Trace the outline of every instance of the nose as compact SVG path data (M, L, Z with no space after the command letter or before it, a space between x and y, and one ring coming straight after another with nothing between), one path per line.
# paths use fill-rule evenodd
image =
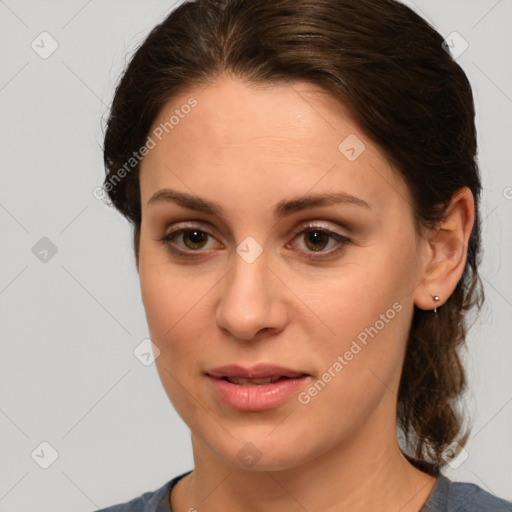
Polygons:
M284 287L267 266L266 258L262 255L254 262L248 263L238 256L234 254L234 266L223 281L223 286L219 288L220 298L216 311L216 321L218 326L239 340L253 340L258 338L261 333L271 334L280 332L285 326L287 321L288 309L285 304Z

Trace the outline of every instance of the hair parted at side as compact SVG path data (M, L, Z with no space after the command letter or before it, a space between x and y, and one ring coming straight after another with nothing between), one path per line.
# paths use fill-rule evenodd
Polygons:
M174 96L195 85L206 84L225 72L248 82L262 84L307 81L324 89L349 108L362 129L380 148L407 185L412 199L412 209L418 232L423 227L433 227L442 219L447 205L456 191L467 185L475 197L476 219L467 249L468 257L462 277L453 293L436 314L415 308L399 389L397 416L410 455L437 472L443 464L442 451L455 440L463 447L468 435L457 404L467 383L459 352L465 341L467 325L465 313L473 306L481 307L483 292L477 269L480 256L480 225L478 208L481 186L476 157L475 114L471 87L463 70L442 47L443 37L408 7L393 0L199 0L183 3L153 29L135 53L118 84L107 125L104 143L104 160L107 173L104 186L112 203L134 226L134 241L137 264L141 217L138 164L120 180L118 171L146 141L151 127L163 106Z

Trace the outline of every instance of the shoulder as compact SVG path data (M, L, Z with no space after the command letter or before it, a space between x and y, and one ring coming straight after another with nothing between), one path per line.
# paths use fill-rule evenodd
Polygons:
M512 512L512 503L504 500L484 490L477 485L470 483L452 482L448 504L448 510L453 510L455 512L471 512L504 511Z
M163 486L155 491L149 491L144 493L140 496L129 501L98 510L97 512L156 512L164 499L167 495L167 491L169 488L170 481Z
M431 495L421 512L512 512L512 503L502 499L486 491L477 485L472 483L454 482L444 476L439 476Z
M178 480L190 473L190 471L174 478L167 482L161 487L155 490L146 492L139 496L129 501L97 510L96 512L172 512L170 507L169 498L169 493Z

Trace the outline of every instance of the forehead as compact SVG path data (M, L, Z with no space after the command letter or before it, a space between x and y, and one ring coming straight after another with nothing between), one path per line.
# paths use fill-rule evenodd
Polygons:
M220 78L205 86L197 86L170 99L160 112L153 124L151 131L160 128L171 132L175 140L179 140L182 136L202 146L208 145L212 148L248 143L266 145L271 149L280 145L307 142L305 147L299 147L303 151L315 143L322 147L327 132L338 133L359 131L349 110L318 86L305 82L294 82L270 84L258 84L237 79L223 74ZM170 128L167 123L172 117L175 124ZM323 134L324 138L317 138L316 134ZM191 108L187 107L192 103L196 105Z
M403 183L376 146L360 128L347 108L318 86L305 82L256 85L227 76L223 76L208 85L191 88L169 100L155 120L149 134L157 144L141 162L141 191L143 203L159 188L170 186L186 191L187 186L193 188L192 192L203 195L228 193L220 184L237 184L232 193L240 193L244 185L246 192L260 192L274 197L305 193L314 187L316 192L338 189L353 195L365 194L370 203L380 198L387 204L391 198L386 188L403 197L406 191Z

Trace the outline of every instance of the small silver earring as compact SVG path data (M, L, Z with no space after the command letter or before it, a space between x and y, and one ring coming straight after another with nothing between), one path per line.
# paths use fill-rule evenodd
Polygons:
M439 296L433 296L433 299L436 304L440 299ZM437 304L434 309L434 313L437 313Z

